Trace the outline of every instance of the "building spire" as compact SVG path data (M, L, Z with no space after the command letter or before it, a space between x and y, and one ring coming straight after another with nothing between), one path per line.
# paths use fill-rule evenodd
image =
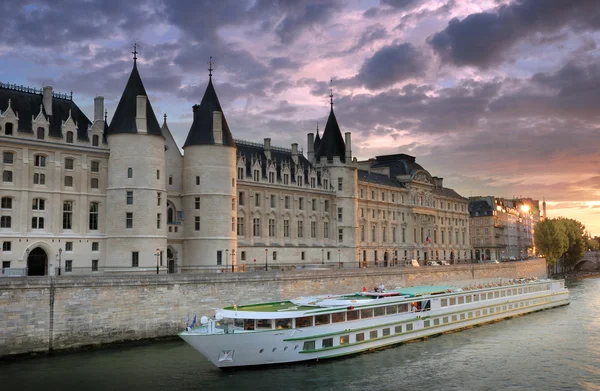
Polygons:
M164 124L162 125L166 125L167 121L167 115L168 114L164 113Z
M137 58L137 53L138 55L137 48L137 42L134 42L134 51L131 53L135 56L133 56L134 62L134 64L136 64Z
M105 109L104 118L105 124L107 121L107 109Z
M330 105L332 110L333 108L333 80L331 77L330 82L330 96L329 94L330 100Z
M209 79L213 78L212 77L213 65L212 56L210 56L209 59L209 69L208 67L209 73Z

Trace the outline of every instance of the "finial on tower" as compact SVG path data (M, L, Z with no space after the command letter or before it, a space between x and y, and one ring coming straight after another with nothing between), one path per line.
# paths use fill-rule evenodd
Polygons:
M331 77L330 82L330 101L331 109L333 109L333 80Z
M134 42L134 51L131 53L135 56L133 56L134 61L134 65L136 63L138 51L137 53L137 42Z
M209 78L213 77L212 76L213 65L212 56L210 56L209 59L209 69L208 67L209 73Z
M167 119L167 115L168 114L164 113L164 125L166 125Z
M107 109L105 109L104 117L104 121L107 122Z

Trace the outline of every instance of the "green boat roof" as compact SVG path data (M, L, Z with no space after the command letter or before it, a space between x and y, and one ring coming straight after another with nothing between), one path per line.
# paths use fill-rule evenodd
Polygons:
M450 286L441 285L439 286L421 286L401 288L393 289L398 292L402 295L406 295L412 297L419 296L427 294L435 294L444 293L448 291L457 289L456 287Z

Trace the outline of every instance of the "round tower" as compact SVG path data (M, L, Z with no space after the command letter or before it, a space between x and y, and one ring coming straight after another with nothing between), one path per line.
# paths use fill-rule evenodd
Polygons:
M193 107L193 123L184 145L183 172L184 181L183 192L184 223L185 237L183 244L184 258L184 266L220 266L231 269L235 263L235 255L237 248L236 219L237 215L236 192L236 147L210 77L207 88L200 104Z
M151 272L166 272L166 251L167 241L166 218L165 157L165 141L137 69L136 62L106 134L110 150L108 165L108 173L106 227L107 243L106 266L109 271L118 271L125 267Z

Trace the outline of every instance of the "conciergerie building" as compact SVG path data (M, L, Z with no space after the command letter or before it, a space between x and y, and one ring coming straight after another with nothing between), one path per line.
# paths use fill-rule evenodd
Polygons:
M352 156L351 133L342 134L332 106L323 134L308 133L305 156L294 143L288 148L273 146L269 137L258 143L234 139L235 124L230 128L209 73L208 85L200 103L193 106L193 121L181 151L170 132L165 118L161 126L145 89L135 59L132 70L110 124L107 123L103 97L95 97L92 121L74 103L72 95L58 94L48 85L42 90L0 83L0 168L2 172L0 222L1 261L4 274L44 275L136 272L159 273L193 272L207 266L239 271L251 268L309 264L334 264L341 267L391 266L412 259L458 262L470 258L468 199L443 186L442 178L435 177L417 163L415 157L404 154L380 156L361 162Z

